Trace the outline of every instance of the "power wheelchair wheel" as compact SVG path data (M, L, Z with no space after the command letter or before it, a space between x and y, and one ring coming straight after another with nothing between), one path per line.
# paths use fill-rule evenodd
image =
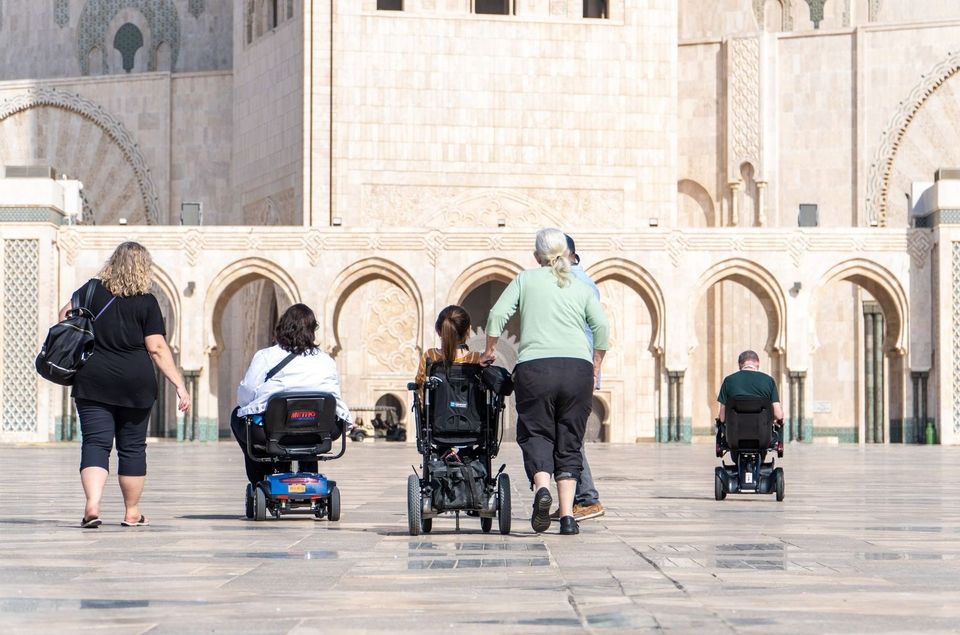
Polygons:
M779 467L774 469L776 498L778 502L784 500L785 490L784 474L782 468Z
M253 501L254 513L253 517L255 521L261 521L265 520L267 515L266 502L266 496L263 490L259 487L255 487L254 490Z
M408 531L410 536L416 536L420 534L422 529L422 492L420 486L420 480L416 474L408 474L407 492L408 514Z
M253 487L251 484L247 484L245 492L245 515L247 519L254 519L254 510Z
M330 492L328 503L328 514L327 516L329 521L335 522L340 520L340 512L341 508L340 503L340 492L338 486L334 486Z
M433 518L422 518L421 523L422 533L426 534L432 532L432 524Z
M481 517L480 520L481 531L484 533L488 533L491 531L493 523L493 517Z
M499 530L502 535L506 535L510 533L511 525L511 495L510 480L507 474L503 473L498 476L497 483L497 513Z
M715 474L715 501L721 501L725 499L727 494L725 490L723 482L721 478L720 472L722 468L718 468Z

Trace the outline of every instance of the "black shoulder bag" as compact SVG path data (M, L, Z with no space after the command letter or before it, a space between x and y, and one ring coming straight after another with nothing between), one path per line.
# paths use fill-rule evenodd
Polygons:
M59 385L72 385L77 373L93 354L95 341L94 332L94 323L112 303L116 297L112 297L96 316L92 315L91 307L96 281L91 279L83 289L84 297L80 298L80 290L76 291L71 300L72 307L65 319L50 328L35 363L36 368L41 377Z

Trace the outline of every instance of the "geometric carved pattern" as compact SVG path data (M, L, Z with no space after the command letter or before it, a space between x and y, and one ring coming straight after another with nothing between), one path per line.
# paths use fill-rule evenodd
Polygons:
M908 252L910 253L913 265L915 269L920 270L924 269L932 246L931 231L923 229L913 229L909 230L908 247Z
M122 124L107 113L97 104L79 95L50 88L33 88L22 94L0 103L0 122L10 116L37 106L51 106L76 113L91 121L99 127L116 143L124 157L134 171L145 208L147 224L157 224L159 220L158 191L145 160L131 135Z
M0 428L3 432L31 432L37 430L37 379L34 368L33 359L36 354L39 320L39 313L37 301L39 286L39 239L11 239L3 241L4 282L3 287L3 369L2 399L0 417L2 421Z
M55 0L54 11L54 22L61 28L66 27L69 23L70 12L69 11L69 0Z
M824 15L824 4L826 0L806 0L807 3L810 9L810 19L815 24L815 28L819 28L819 24L823 21Z
M894 164L899 148L910 125L922 107L938 90L944 83L960 71L960 51L950 55L921 77L923 78L900 104L899 108L882 134L882 142L876 152L868 182L866 204L868 221L886 227L889 207L888 198Z
M952 384L953 390L953 426L954 434L960 434L960 242L952 242L952 309L951 313L952 327L953 358L952 362L953 380Z
M149 27L151 39L151 47L148 52L147 71L157 71L157 50L163 42L170 46L170 70L174 71L179 51L180 37L180 27L178 13L172 0L89 0L82 10L78 24L78 47L77 52L82 75L89 75L89 54L95 47L99 47L103 71L109 74L108 49L106 41L107 31L113 18L123 9L130 8L137 10L144 16Z
M384 368L394 372L410 371L416 368L418 361L416 341L418 318L416 307L409 296L400 287L387 282L368 306L369 314L364 335L364 346Z
M194 18L198 18L204 12L205 8L205 0L189 0L188 9L190 13Z
M758 171L761 157L760 118L760 56L759 39L755 37L729 39L729 64L728 68L730 89L728 106L730 114L729 145L732 154L729 169L731 180L740 180L740 166L744 163L751 163Z

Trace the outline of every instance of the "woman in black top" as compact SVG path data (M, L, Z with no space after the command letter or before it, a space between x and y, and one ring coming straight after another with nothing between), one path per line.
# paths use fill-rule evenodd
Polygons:
M100 504L108 473L109 456L115 438L119 460L118 477L125 504L124 526L139 526L149 524L138 508L146 473L145 447L149 415L157 396L154 364L177 389L179 411L186 411L190 405L190 398L166 341L163 318L156 298L148 292L152 276L152 260L146 248L135 242L126 242L117 247L96 278L90 280L79 292L82 299L88 284L94 288L91 306L87 307L96 318L94 353L74 377L73 392L82 431L81 481L87 501L81 527L94 528L100 525ZM71 306L69 302L60 310L60 320L64 319Z

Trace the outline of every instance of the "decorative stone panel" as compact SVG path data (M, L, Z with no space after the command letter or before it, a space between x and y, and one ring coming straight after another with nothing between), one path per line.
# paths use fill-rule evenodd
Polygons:
M731 161L728 170L731 182L740 179L740 165L749 161L759 173L761 154L760 47L758 37L731 39L728 44L728 75L729 87L728 108L730 125L728 131L728 144Z
M38 347L39 310L37 301L39 289L39 239L12 239L3 241L3 341L2 402L0 406L0 432L35 432L37 427L38 388L34 360Z
M785 31L791 31L793 28L793 0L782 0L782 29ZM764 30L765 20L765 9L767 0L753 0L753 7L759 30Z
M952 242L952 309L951 313L952 325L952 336L953 358L952 362L953 408L953 432L955 436L960 434L960 353L960 304L960 242Z
M70 14L69 7L69 0L55 0L54 5L54 22L61 28L66 27L69 23Z
M107 31L112 20L122 9L129 8L139 11L145 17L150 29L152 46L148 54L148 71L157 70L157 48L163 43L168 43L171 52L170 71L174 70L179 51L180 37L180 27L178 13L172 0L89 0L82 10L78 24L78 57L82 75L88 75L90 71L88 55L93 48L98 46L102 56L102 67L105 72L109 72L108 52L111 48L106 41Z
M188 9L190 13L194 18L198 18L202 15L205 10L205 0L189 0Z
M454 227L496 227L501 219L511 228L553 226L567 226L578 220L588 219L595 227L617 227L622 223L623 205L623 192L618 190L558 190L535 188L501 190L482 188L435 186L414 186L379 184L364 184L362 191L363 222L375 221L380 226L418 226L439 229Z

